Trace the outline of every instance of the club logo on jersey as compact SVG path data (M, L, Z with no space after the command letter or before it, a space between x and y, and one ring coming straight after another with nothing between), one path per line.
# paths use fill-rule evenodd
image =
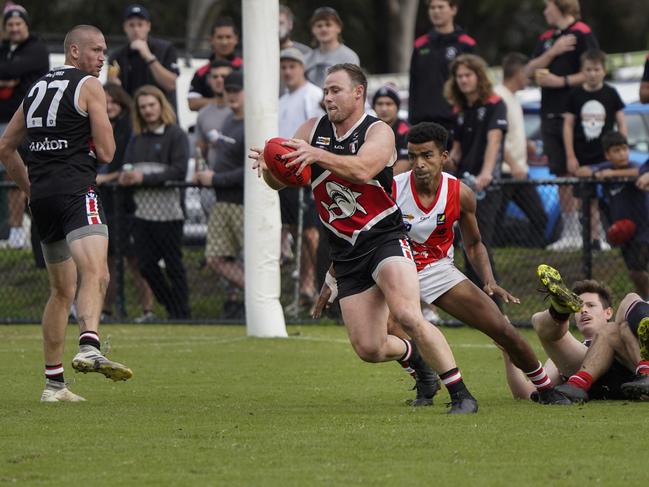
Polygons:
M316 140L316 144L319 145L324 145L328 146L330 143L330 137L326 137L318 136Z
M482 121L484 119L486 112L486 107L480 107L477 111L477 116L478 120Z
M323 201L320 202L329 214L328 224L336 220L348 218L352 216L358 211L367 216L367 211L360 204L357 199L362 193L354 191L334 181L328 181L325 186L327 194L333 201L329 206Z
M449 46L446 50L446 60L451 61L455 59L458 53L457 49L453 46Z
M349 149L352 154L356 154L358 147L358 140L354 140L350 143L349 148Z
M413 220L414 218L414 216L410 214L403 214L403 218L409 220Z
M68 148L68 141L64 139L50 140L46 137L44 140L38 141L32 141L29 145L29 150L33 152L50 151L62 150Z
M442 225L446 223L446 214L444 213L442 213L437 215L437 221L436 219L437 225Z

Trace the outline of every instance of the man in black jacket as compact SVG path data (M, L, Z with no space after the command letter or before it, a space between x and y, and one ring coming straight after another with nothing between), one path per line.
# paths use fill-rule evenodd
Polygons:
M25 9L18 5L14 5L5 12L3 25L6 38L0 46L0 135L1 135L25 96L30 85L49 71L49 59L47 49L44 42L29 32L29 18ZM22 248L27 244L22 224L25 203L23 195L17 190L11 189L9 193L9 217L10 231L8 245L13 248ZM5 170L1 168L0 173L0 180Z
M410 64L409 109L409 122L412 126L423 121L439 123L452 133L455 118L450 105L443 96L443 87L449 76L449 65L457 56L467 53L474 53L476 44L475 40L464 32L462 28L453 23L458 9L456 0L427 0L428 13L433 27L429 32L415 40Z
M170 42L150 36L151 18L147 8L137 4L132 4L125 10L123 28L129 42L110 55L108 75L108 81L119 84L132 96L138 88L144 85L153 85L161 89L173 107L177 112L176 91L176 81L179 74L176 50Z

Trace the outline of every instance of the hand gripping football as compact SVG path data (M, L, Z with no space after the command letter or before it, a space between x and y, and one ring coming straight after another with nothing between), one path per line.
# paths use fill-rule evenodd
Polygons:
M288 139L276 137L267 141L264 148L264 160L271 174L279 181L288 186L305 186L309 184L311 179L311 166L306 166L300 174L295 174L300 166L286 167L286 163L291 161L288 159L282 159L281 156L294 151L294 149L290 147L281 144Z

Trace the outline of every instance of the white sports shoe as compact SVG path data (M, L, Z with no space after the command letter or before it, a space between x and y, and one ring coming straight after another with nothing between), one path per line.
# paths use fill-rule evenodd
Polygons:
M42 393L40 401L43 402L80 402L87 401L82 397L73 393L66 387L61 388L57 389L46 387Z
M78 372L86 373L91 372L97 372L114 381L127 380L133 376L132 370L122 364L110 360L103 356L100 351L93 347L88 345L81 345L79 353L72 359L72 367Z
M558 240L547 246L545 249L551 251L573 251L578 250L582 248L582 241L577 238L563 237Z

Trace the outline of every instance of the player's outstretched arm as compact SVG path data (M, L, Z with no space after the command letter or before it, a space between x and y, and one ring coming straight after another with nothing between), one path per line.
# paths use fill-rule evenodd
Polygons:
M86 110L89 116L92 137L98 162L103 163L110 163L114 156L116 146L112 127L107 112L105 91L97 78L89 78L82 86L79 103L80 107Z
M26 167L17 149L23 141L27 134L22 103L12 118L0 140L0 160L4 165L9 176L29 198L30 194L30 184Z
M520 303L520 300L498 285L495 281L489 260L487 251L482 241L476 217L476 199L472 190L463 183L460 183L460 216L459 223L464 249L468 258L470 263L477 272L484 284L484 290L489 296L497 295L507 303Z

